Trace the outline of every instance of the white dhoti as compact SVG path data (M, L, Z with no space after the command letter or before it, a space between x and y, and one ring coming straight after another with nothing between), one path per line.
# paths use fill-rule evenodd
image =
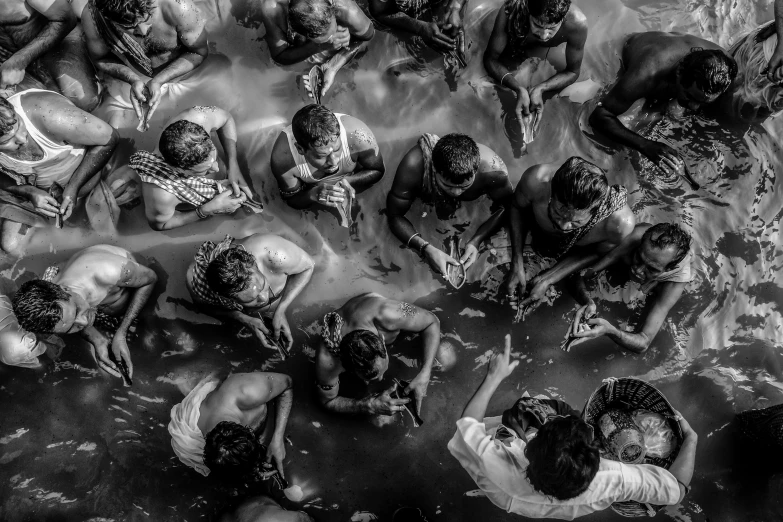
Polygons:
M210 376L201 381L183 400L180 404L173 407L170 414L171 420L168 426L168 430L172 437L171 446L181 462L194 469L204 476L208 475L210 471L203 461L203 454L205 443L205 437L198 426L200 415L200 406L205 397L220 385L220 380Z

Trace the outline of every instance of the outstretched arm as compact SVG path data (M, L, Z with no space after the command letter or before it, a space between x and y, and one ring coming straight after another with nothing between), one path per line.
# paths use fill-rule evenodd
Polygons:
M170 3L173 9L171 23L176 29L178 41L184 49L183 53L152 78L152 83L160 86L177 78L193 70L201 64L208 54L208 46L207 35L205 27L206 19L193 0L183 0L176 2ZM156 99L148 100L149 105L155 104Z
M508 217L514 194L513 188L509 179L505 164L494 152L492 163L498 162L494 171L488 171L482 174L491 180L488 187L487 194L493 203L492 208L501 207L492 214L485 222L480 225L473 236L465 246L465 253L461 260L467 269L476 261L478 250L483 242L497 231Z
M510 207L510 236L512 251L512 260L511 267L503 286L507 299L515 310L526 291L527 281L524 265L524 248L527 237L534 220L532 202L530 198L532 196L527 183L535 177L535 166L523 173L516 186Z
M482 382L463 410L461 418L469 417L475 419L481 423L484 419L489 402L502 381L509 376L519 363L519 361L511 362L510 358L511 346L510 334L505 335L505 346L503 352L494 354L488 366L487 374Z

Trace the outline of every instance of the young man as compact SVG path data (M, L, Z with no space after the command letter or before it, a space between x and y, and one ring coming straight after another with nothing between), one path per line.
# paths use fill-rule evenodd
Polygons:
M353 0L261 0L261 15L266 31L265 37L272 59L282 65L290 65L305 61L320 64L323 75L323 85L320 93L313 94L307 78L304 83L311 96L318 100L322 99L332 84L338 71L358 53L366 49L375 32L370 20Z
M326 409L336 413L376 415L392 415L403 410L410 399L390 397L396 388L396 383L382 392L368 395L360 399L339 396L341 376L345 372L352 373L366 385L382 381L389 366L389 357L387 345L392 345L402 331L420 333L423 345L423 356L420 372L401 393L405 395L411 394L417 413L421 414L421 405L429 384L432 366L441 351L439 320L434 314L414 305L386 298L376 293L367 293L352 298L336 311L326 314L323 319L322 336L316 355L316 383L318 397Z
M387 197L387 218L392 232L401 242L424 258L435 272L442 275L446 275L448 265L458 265L462 262L466 269L476 261L481 243L488 238L502 225L505 209L510 203L513 192L505 163L494 151L463 134L448 134L441 138L432 134L424 134L403 158L399 165L390 191ZM460 260L456 260L423 238L406 216L414 201L419 198L428 205L456 207L462 201L473 201L484 195L488 196L496 210L477 230L465 246L465 252ZM442 212L438 212L438 217L445 218Z
M680 298L685 287L691 280L691 236L676 224L661 223L656 225L638 224L632 233L595 265L585 271L588 277L617 264L627 267L629 279L639 284L646 295L655 289L654 300L641 328L634 332L620 330L603 318L592 318L596 312L596 303L588 294L583 276L579 276L576 282L577 294L576 299L583 306L578 310L574 321L572 336L584 338L594 338L607 335L617 344L633 353L643 353L648 348L660 329L670 310ZM578 325L584 320L592 327L581 332Z
M162 133L155 153L140 151L133 154L130 159L130 167L137 172L141 180L147 220L154 230L167 230L183 226L217 214L232 214L253 196L237 163L236 145L237 137L235 122L230 113L217 107L196 106L186 110L175 117ZM215 131L226 154L227 171L229 188L215 178L220 169L218 161L217 150L210 136ZM186 205L187 209L177 209L180 204Z
M218 244L208 241L202 244L187 271L186 282L189 292L196 303L202 305L207 312L217 317L232 319L247 327L266 349L281 349L283 356L293 343L291 331L286 315L287 310L312 277L314 262L306 252L292 242L272 234L255 234L238 240L228 236ZM264 316L271 317L271 331L264 322Z
M629 37L623 49L622 60L624 69L617 82L589 117L591 126L613 140L638 151L664 172L671 175L684 173L684 164L676 151L668 145L644 138L621 123L618 117L627 111L637 100L644 98L651 103L672 101L682 108L694 111L717 100L719 96L731 86L737 73L737 64L720 46L700 38L679 33L647 32L635 34Z
M511 214L512 267L504 284L507 296L513 308L529 306L543 299L548 288L572 273L597 261L601 255L613 249L634 229L635 218L627 202L627 190L619 185L610 186L603 170L584 159L572 157L560 166L553 164L536 165L524 172L515 190ZM554 265L536 276L534 285L527 297L519 302L526 292L527 280L524 267L523 254L528 232L531 232L531 247L544 257L550 257L556 260Z
M533 122L536 126L540 122L543 109L543 95L548 92L558 92L577 81L580 74L588 28L586 17L578 7L571 4L571 0L506 0L505 5L498 13L484 57L484 66L491 77L501 86L512 90L518 99L515 108L516 116L523 124ZM529 53L538 48L553 48L565 43L566 68L536 85L530 85L530 79L526 78L520 83L515 73L522 63L530 58Z
M465 13L468 2L459 0L426 0L419 2L411 2L403 0L370 0L369 5L370 13L379 22L389 27L422 39L427 46L441 53L446 53L457 51L457 39L463 30Z
M7 99L0 98L0 189L0 219L2 230L0 245L5 253L21 256L29 239L27 232L29 226L41 227L48 224L48 219L60 215L64 221L69 218L79 197L89 194L108 173L108 168L101 172L111 157L120 136L105 122L76 107L68 99L54 92L32 89L14 95ZM53 193L55 184L63 189L59 199Z
M119 370L108 354L109 344L116 361L122 360L127 367L129 377L133 376L133 367L126 339L129 328L149 299L157 280L155 272L138 262L132 253L124 249L108 245L96 245L78 252L68 260L61 269L49 268L43 278L24 283L12 299L13 309L20 326L31 333L79 334L92 345L99 367L113 375L121 377ZM115 329L111 341L97 328L105 330ZM121 318L117 326L112 318Z
M305 209L315 206L338 209L343 203L345 198L364 191L379 181L385 173L385 167L379 147L371 130L362 121L347 115L333 113L324 106L312 104L302 108L295 114L291 124L283 130L274 144L271 160L271 170L277 181L281 196L294 209Z
M532 518L556 518L569 520L606 509L614 502L633 501L658 505L675 505L680 503L688 491L693 474L698 436L685 419L679 416L679 423L685 437L677 457L668 470L648 464L631 465L601 458L593 429L568 404L541 396L533 398L526 395L500 417L485 417L489 403L496 390L519 363L510 361L510 336L506 335L505 351L491 358L486 377L466 406L457 424L457 430L447 447L491 502L509 512Z
M32 87L42 87L59 91L80 109L90 112L96 108L100 100L98 84L94 69L89 59L81 28L77 26L77 19L69 5L69 0L4 0L0 5L0 91L19 87L23 90Z
M283 462L286 456L285 443L285 431L293 400L292 378L285 374L265 372L231 374L223 380L211 376L204 379L188 394L182 402L172 408L168 428L172 438L171 444L180 461L206 477L211 472L220 479L238 482L259 472L263 463L272 461L284 479ZM274 430L268 422L269 404L275 401Z
M126 113L133 111L140 124L139 129L146 130L148 120L160 102L168 83L181 79L201 65L208 53L205 19L193 0L92 0L82 14L82 24L91 58L99 72L103 74L108 93L119 110L116 114L112 114L109 121L115 128L119 128Z

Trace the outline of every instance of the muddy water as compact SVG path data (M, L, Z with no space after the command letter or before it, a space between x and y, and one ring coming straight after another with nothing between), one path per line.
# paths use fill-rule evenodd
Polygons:
M567 96L547 100L541 134L524 155L505 134L498 91L486 80L480 60L499 0L470 3L471 63L458 79L444 77L441 64L400 63L397 40L379 32L366 55L343 71L325 101L331 109L362 118L376 133L388 169L384 180L361 196L358 223L351 231L339 228L333 216L291 210L279 198L268 160L274 137L306 99L296 80L305 66L278 68L271 63L257 15L245 0L202 0L216 57L208 75L184 89L176 105L162 105L148 134L122 131L137 146L151 150L165 120L193 104L217 104L232 111L238 123L240 157L267 206L264 214L217 218L169 232L150 232L140 207L123 214L117 237L102 237L78 227L36 234L28 256L2 273L5 291L86 245L109 242L134 250L153 261L161 277L160 291L140 321L131 345L136 371L132 388L99 373L84 344L75 340L41 371L0 367L0 520L208 520L229 503L229 492L181 465L171 451L166 427L170 410L204 374L267 369L292 374L296 398L289 426L288 476L304 490L303 506L320 520L384 520L400 505L421 506L433 521L507 520L512 518L473 492L476 487L445 449L460 410L483 376L490 353L510 331L520 366L494 399L489 410L498 412L526 389L561 397L579 408L603 377L631 375L654 381L701 435L692 493L684 503L661 514L680 520L779 520L783 516L781 478L761 475L737 452L729 423L736 411L782 402L780 232L781 119L747 129L730 129L696 117L675 122L632 111L627 123L679 147L703 188L695 193L675 180L663 180L637 155L608 148L582 133L593 97L616 78L623 35L642 30L684 30L727 45L742 32L772 18L771 0L576 1L589 19L590 32L580 84ZM645 355L625 355L608 338L584 345L567 354L557 349L575 302L566 294L519 325L512 325L512 312L493 300L508 255L500 240L494 252L485 251L461 291L450 290L389 234L384 215L385 197L401 156L423 132L465 132L496 150L507 163L514 183L528 166L582 155L606 169L612 182L626 184L638 221L681 220L694 233L699 274ZM436 372L423 411L426 425L414 429L409 418L395 418L381 426L365 420L333 417L316 406L312 396L312 323L326 311L365 290L408 300L437 312L445 334L457 349L458 363L449 372ZM202 240L262 232L279 233L305 247L318 261L317 273L290 313L295 339L294 356L285 362L232 329L192 310L182 275ZM413 222L432 239L457 231L471 234L487 214L487 208L463 208L446 224L421 205L413 205ZM602 316L624 325L644 308L639 293L600 282ZM415 376L417 341L400 340L389 375ZM596 520L620 519L608 511L592 517ZM554 63L562 63L562 48L548 55ZM547 74L552 66L541 64L537 74Z

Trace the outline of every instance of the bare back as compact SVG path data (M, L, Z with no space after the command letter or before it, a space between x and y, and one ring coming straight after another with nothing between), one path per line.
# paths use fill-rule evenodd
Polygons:
M62 286L78 290L85 298L90 306L96 306L113 307L124 295L124 289L117 286L130 261L135 262L133 254L122 248L109 245L96 245L85 249L75 254L60 271L54 282Z

